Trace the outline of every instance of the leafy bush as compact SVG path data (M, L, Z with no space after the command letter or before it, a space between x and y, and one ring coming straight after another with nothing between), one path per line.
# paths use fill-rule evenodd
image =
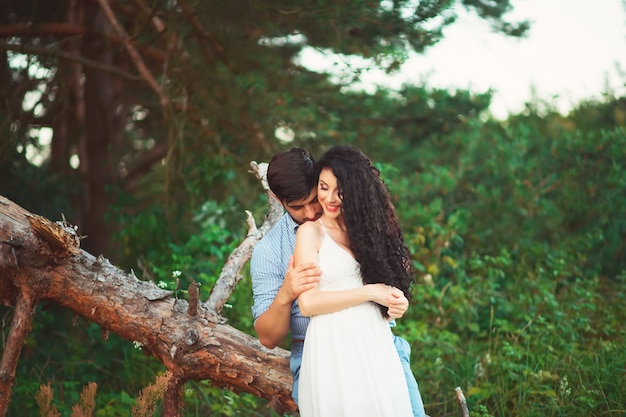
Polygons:
M532 114L515 118L504 124L473 124L419 148L423 158L412 176L400 168L386 170L387 182L392 191L419 274L413 305L406 317L400 320L396 331L412 342L414 370L430 414L437 415L455 409L453 387L464 387L473 416L525 416L624 415L626 400L623 345L625 341L626 297L624 238L626 231L623 218L626 190L626 136L623 128L596 128L583 130L557 116L539 118Z
M405 337L413 347L413 367L429 414L435 416L456 412L454 387L463 387L473 417L534 416L623 416L626 411L626 350L626 252L626 219L626 132L623 100L583 104L568 117L549 112L539 115L534 108L503 123L469 117L451 117L455 114L472 114L456 102L442 120L436 120L406 142L400 137L412 130L409 123L386 129L361 126L348 139L359 146L362 135L372 138L371 149L391 190L418 273L411 310L399 321L395 332ZM184 297L191 280L201 283L201 299L205 299L229 253L245 235L243 213L231 198L184 208L120 194L110 214L121 227L116 237L125 256L123 265ZM51 309L39 315L20 361L12 405L32 415L34 387L50 382L57 392L63 392L56 405L63 410L78 401L81 387L89 381L98 382L97 415L117 415L134 403L132 398L161 371L161 366L112 334L104 344L97 326L84 323L72 327L70 314ZM265 402L248 395L236 395L204 382L186 384L185 405L186 415L272 415ZM244 276L223 312L234 326L253 335L249 273L244 269ZM333 117L328 129L354 128L355 120ZM252 202L261 213L265 206L261 197ZM415 90L413 99L421 103L423 91ZM472 97L457 97L464 106ZM442 107L448 101L439 96ZM481 97L475 108L484 104Z

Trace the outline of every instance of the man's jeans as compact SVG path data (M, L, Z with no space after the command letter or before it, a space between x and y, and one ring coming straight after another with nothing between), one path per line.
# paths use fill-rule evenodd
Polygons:
M299 374L302 360L302 356L304 343L302 342L296 342L291 344L290 369L292 376L293 383L292 390L292 396L297 405L298 400Z
M414 417L425 417L425 412L422 398L419 389L418 384L411 369L410 362L410 358L411 348L408 342L403 338L394 335L394 344L399 355L403 368L408 388Z
M402 338L394 335L394 344L399 355L407 383L414 417L425 417L425 413L423 403L417 382L411 370L410 363L410 355L411 349L409 343ZM297 404L298 396L299 374L302 360L303 342L297 342L291 344L290 370L292 374L293 383L292 392L292 396Z

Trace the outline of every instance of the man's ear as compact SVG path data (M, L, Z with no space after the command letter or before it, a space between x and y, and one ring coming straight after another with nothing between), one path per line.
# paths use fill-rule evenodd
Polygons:
M282 201L283 200L281 200L275 195L276 194L270 191L272 197L276 199L280 204L281 202L281 205L284 205Z
M276 199L282 206L285 209L287 209L287 206L277 195L270 191L272 197Z

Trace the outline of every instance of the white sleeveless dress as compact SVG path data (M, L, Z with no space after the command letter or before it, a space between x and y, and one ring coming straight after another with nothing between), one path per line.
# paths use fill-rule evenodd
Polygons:
M307 329L300 372L298 400L301 417L408 417L413 415L406 381L398 354L394 346L389 323L383 318L377 305L373 303L366 303L333 313L313 316ZM322 274L319 286L320 291L330 291L352 289L363 285L358 262L326 233L319 251L319 264Z

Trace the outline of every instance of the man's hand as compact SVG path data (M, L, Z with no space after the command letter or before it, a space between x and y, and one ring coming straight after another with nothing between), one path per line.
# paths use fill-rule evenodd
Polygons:
M281 290L281 291L285 291L285 295L289 297L291 301L295 300L303 292L315 287L318 283L321 275L321 271L317 265L313 263L304 263L295 267L294 262L294 257L291 256L288 267Z
M292 256L290 260L284 280L276 296L267 310L259 316L255 322L255 328L260 342L267 348L272 349L281 343L288 333L290 324L292 302L296 300L301 293L316 286L320 279L321 271L316 264L304 264L294 267L294 257Z
M394 287L394 290L389 293L386 300L388 308L388 314L390 319L397 319L401 318L408 309L409 305L408 299L404 295L402 291Z

